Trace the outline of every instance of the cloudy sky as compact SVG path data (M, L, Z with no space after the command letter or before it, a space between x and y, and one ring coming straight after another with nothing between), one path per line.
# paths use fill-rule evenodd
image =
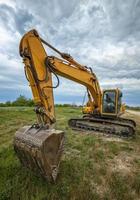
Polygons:
M140 0L71 0L72 1L64 0L0 0L0 102L16 99L20 94L30 97L32 96L26 80L24 74L22 61L19 55L18 48L21 37L27 31L34 28L37 29L41 36L61 51L69 53L79 62L92 68L98 77L102 88L111 88L118 87L123 90L124 100L128 105L140 105ZM60 82L60 86L55 91L55 99L56 103L82 103L82 100L85 93L85 88L61 77ZM46 49L51 54L53 53Z

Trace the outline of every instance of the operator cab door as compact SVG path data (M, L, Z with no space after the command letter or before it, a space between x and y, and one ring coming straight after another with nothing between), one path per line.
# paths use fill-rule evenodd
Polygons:
M102 115L109 116L117 116L118 112L118 105L117 107L118 101L118 90L105 90L103 91L102 104Z

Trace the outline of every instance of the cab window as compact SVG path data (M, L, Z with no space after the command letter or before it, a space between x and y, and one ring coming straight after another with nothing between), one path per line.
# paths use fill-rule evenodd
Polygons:
M119 92L118 99L118 112L120 112L120 110L122 102L122 92Z
M116 103L115 98L116 100L116 95L115 91L105 91L103 97L103 110L102 108L104 114L105 113L115 113L116 112L116 108L115 110L116 106Z

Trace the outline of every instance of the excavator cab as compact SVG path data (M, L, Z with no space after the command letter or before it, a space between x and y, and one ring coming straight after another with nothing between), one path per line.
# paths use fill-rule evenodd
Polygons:
M117 116L121 114L122 100L122 92L118 89L108 89L103 91L102 100L102 115L113 116Z

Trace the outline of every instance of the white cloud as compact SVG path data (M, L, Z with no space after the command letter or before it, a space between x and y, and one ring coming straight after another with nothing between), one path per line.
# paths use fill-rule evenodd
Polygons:
M117 1L83 0L79 1L75 0L69 1L63 0L59 2L56 0L49 1L43 0L37 0L34 4L34 0L17 0L19 1L9 0L5 1L1 0L0 5L1 16L0 21L0 83L3 83L1 81L7 80L7 88L12 88L20 87L21 91L26 90L27 86L27 83L24 78L23 65L19 56L18 49L19 42L21 37L25 31L34 28L38 29L39 32L44 38L62 51L68 52L82 64L89 66L91 66L98 77L102 87L121 87L125 93L131 92L134 97L135 94L140 92L139 86L140 82L140 41L140 25L139 21L140 5L139 1L135 0ZM55 91L56 95L60 95L62 89L64 94L68 94L70 96L81 96L85 89L81 86L67 80L62 79L60 87Z

